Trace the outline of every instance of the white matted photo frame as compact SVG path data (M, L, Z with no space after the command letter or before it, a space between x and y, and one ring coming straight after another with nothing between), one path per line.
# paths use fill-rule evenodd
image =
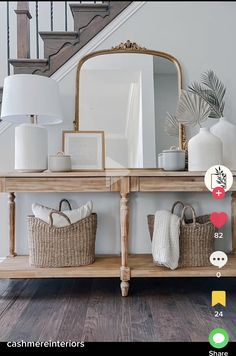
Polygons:
M105 170L105 148L104 131L63 131L63 150L66 155L70 155L71 157L72 170Z

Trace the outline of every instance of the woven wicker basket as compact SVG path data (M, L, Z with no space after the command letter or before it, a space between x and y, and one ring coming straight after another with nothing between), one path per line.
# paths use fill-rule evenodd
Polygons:
M87 265L93 263L95 258L95 243L97 223L97 214L94 213L87 217L77 222L65 227L58 228L53 226L53 214L61 214L68 220L67 216L61 212L57 211L53 211L50 215L50 224L32 216L28 216L27 221L28 233L29 253L30 257L29 259L30 265L37 267L63 267Z
M179 238L180 250L180 257L178 267L201 267L210 265L209 257L214 251L214 234L217 230L211 222L210 219L210 215L205 215L197 217L194 209L190 206L186 206L181 202L177 201L172 208L172 213L174 212L174 208L179 202L183 207L180 223L180 234ZM153 236L154 223L155 215L148 215L148 224L151 240ZM193 215L193 219L185 220L185 213L186 209L190 209Z

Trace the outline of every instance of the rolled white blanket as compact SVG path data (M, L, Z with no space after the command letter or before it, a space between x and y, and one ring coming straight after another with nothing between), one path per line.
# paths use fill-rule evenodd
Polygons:
M154 262L167 267L173 270L178 267L179 255L179 243L180 223L180 219L177 215L173 214L169 211L164 210L160 210L155 213L154 230L153 234L152 247L152 253Z

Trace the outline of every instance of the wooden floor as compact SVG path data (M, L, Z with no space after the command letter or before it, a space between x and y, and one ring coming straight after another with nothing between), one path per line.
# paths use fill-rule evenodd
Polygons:
M229 333L232 341L236 341L236 278L178 278L152 279L140 278L132 279L130 296L126 298L120 297L119 278L111 278L91 279L85 278L83 279L6 280L0 280L0 341L15 341L19 340L32 341L55 341L59 340L88 341L207 341L209 331L215 327L224 327ZM227 290L227 306L224 310L224 319L215 319L213 309L210 305L211 290Z

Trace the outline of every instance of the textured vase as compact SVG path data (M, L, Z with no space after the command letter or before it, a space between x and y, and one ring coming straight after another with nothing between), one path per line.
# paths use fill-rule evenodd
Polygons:
M210 130L213 134L221 139L223 146L223 164L231 170L236 170L236 126L230 122L224 117L223 117L219 119L219 120L216 124L212 126Z
M208 128L200 128L199 133L190 139L188 143L188 171L204 171L208 170L211 166L215 165L222 164L223 152L223 145L220 139L211 133Z
M47 169L47 158L48 152L47 131L45 128L37 125L29 124L23 124L16 127L15 130L15 170L22 172L39 172L43 171Z

